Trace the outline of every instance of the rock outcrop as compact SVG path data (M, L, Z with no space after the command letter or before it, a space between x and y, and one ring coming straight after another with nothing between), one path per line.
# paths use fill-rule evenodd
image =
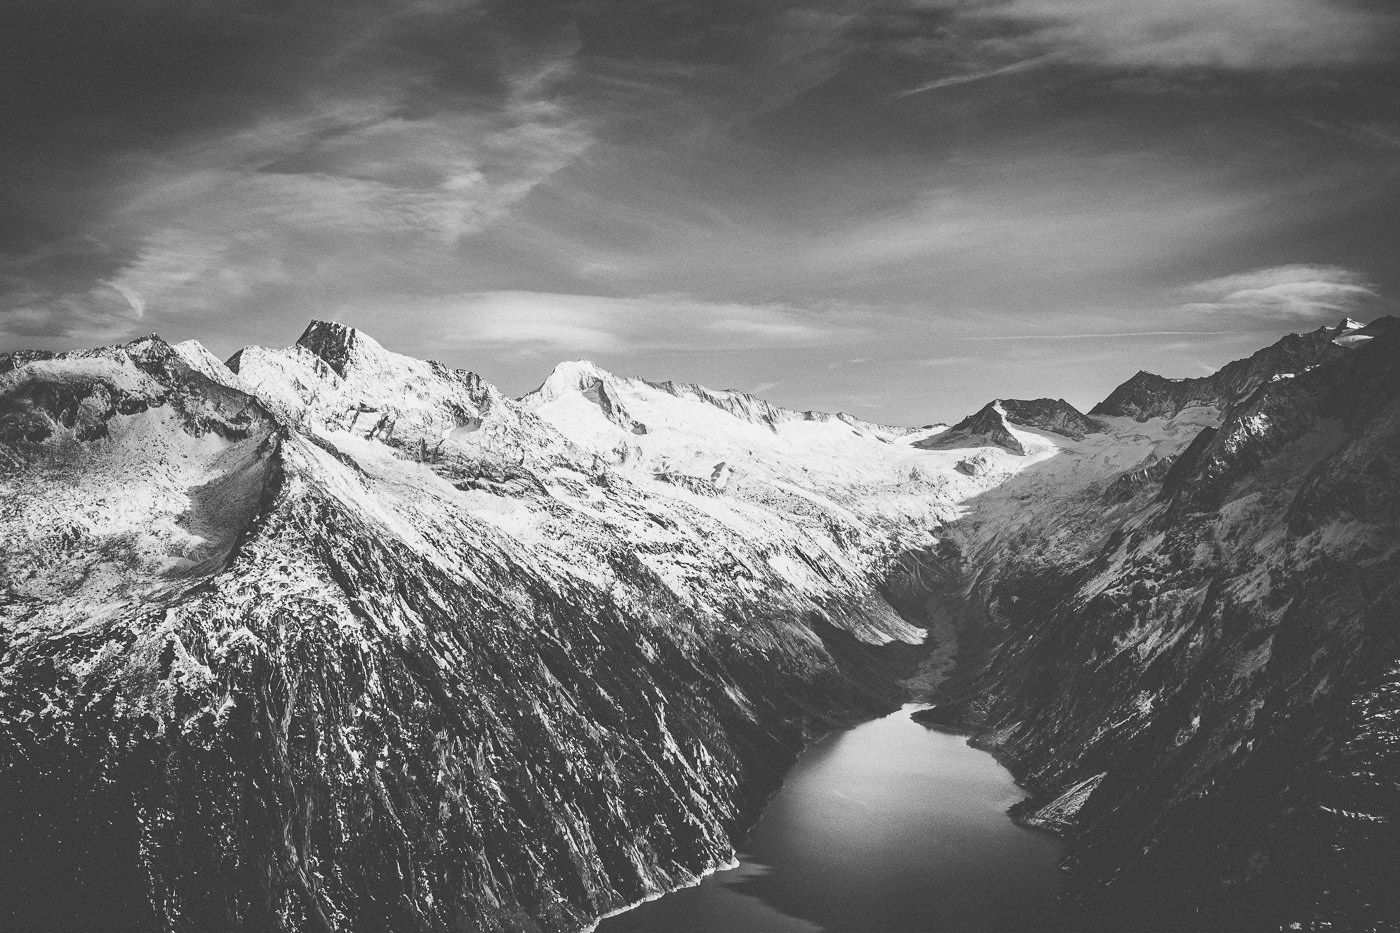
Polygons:
M1022 439L1016 436L1010 425L1042 430L1080 441L1088 434L1104 430L1103 424L1084 415L1063 399L1042 398L1033 400L997 399L943 432L915 442L915 446L927 449L951 449L987 445L995 445L1017 455L1025 455L1028 451Z

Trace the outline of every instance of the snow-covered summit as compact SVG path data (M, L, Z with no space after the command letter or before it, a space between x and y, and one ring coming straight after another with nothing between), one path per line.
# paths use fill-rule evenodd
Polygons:
M613 374L595 362L585 359L577 359L559 362L540 386L524 398L537 396L545 401L552 400L567 391L586 388L596 382L617 379Z
M579 392L586 401L596 406L606 419L623 430L635 435L647 434L646 426L629 415L618 395L620 386L632 381L619 378L592 361L579 360L560 362L541 386L521 399L522 403L532 409Z
M445 449L467 446L478 452L490 448L497 456L524 455L524 450L553 450L563 443L557 436L521 425L531 417L474 373L390 351L363 332L334 322L313 321L294 345L278 349L251 346L238 351L227 364L247 390L284 419L304 430L327 435L348 435L413 453L418 459L441 455ZM541 434L531 446L522 439L531 432Z

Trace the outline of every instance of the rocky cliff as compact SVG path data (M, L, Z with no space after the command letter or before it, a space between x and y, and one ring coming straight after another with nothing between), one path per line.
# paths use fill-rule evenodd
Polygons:
M1395 871L1400 864L1400 765L1400 640L1400 328L1386 318L1365 329L1348 325L1289 338L1205 382L1175 383L1137 376L1094 411L1127 415L1110 430L1177 436L1145 465L1112 479L1056 491L1047 484L1016 527L975 521L961 531L970 580L960 595L986 646L933 718L972 726L982 743L1005 756L1041 795L1025 822L1067 833L1073 847L1070 898L1083 928L1114 930L1383 930L1400 923ZM1196 419L1197 433L1186 443L1185 419ZM1024 473L1010 487L1036 482Z
M1342 358L1345 349L1369 338L1359 323L1346 319L1335 326L1319 328L1311 332L1292 334L1244 359L1231 362L1206 377L1171 379L1141 370L1091 410L1090 414L1126 416L1142 421L1152 418L1168 418L1191 406L1210 406L1222 408L1243 397L1276 374L1301 372L1324 361Z

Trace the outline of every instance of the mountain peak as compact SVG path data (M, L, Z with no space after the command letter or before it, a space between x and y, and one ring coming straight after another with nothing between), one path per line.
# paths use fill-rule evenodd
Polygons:
M1019 455L1027 454L1026 448L1010 429L1012 425L1042 430L1080 441L1088 434L1102 431L1106 428L1102 423L1086 416L1063 399L1042 398L1036 399L1018 399L996 398L939 435L916 442L913 446L932 449L993 444Z
M599 385L617 378L612 373L590 360L584 359L560 361L539 387L522 397L522 401L532 399L542 403L551 401L565 393L573 391L588 391Z
M915 442L913 446L924 449L949 449L962 447L995 445L1023 457L1027 452L1025 447L1009 428L1006 411L1000 398L992 401L940 434Z
M634 434L646 434L648 430L646 426L632 417L615 391L620 384L626 384L628 380L619 380L616 376L590 360L580 359L559 362L541 386L521 399L524 403L536 409L572 393L579 393L583 399L597 406L608 420Z
M1172 379L1144 371L1138 372L1090 410L1089 415L1127 416L1142 422L1155 417L1172 418L1188 407L1205 406L1222 410L1251 393L1254 389L1278 375L1297 373L1342 354L1353 338L1350 330L1338 339L1339 329L1324 326L1313 331L1289 334L1248 357L1228 363L1208 376Z
M614 375L593 361L586 359L560 361L552 371L548 381L577 381L582 382L608 378Z
M381 354L385 350L378 342L352 327L335 322L312 320L295 344L306 349L322 360L341 376L345 376L347 368L356 358Z

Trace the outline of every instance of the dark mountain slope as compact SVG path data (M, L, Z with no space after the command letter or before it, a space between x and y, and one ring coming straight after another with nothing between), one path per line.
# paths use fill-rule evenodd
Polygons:
M916 442L915 446L926 449L952 449L971 446L996 445L1018 455L1027 454L1025 447L1008 428L1009 424L1043 430L1079 441L1087 434L1104 430L1102 424L1084 415L1062 399L1041 398L1033 400L997 399L952 426L948 430Z
M1281 343L1296 372L1268 377L1252 357L1253 374L1238 381L1242 394L1226 403L1223 422L1183 450L1159 485L1145 474L1126 504L1105 504L1094 490L1079 493L1045 512L1045 527L1084 525L1090 530L1077 557L1035 545L982 553L972 599L988 612L1003 640L979 682L984 698L961 700L962 714L1042 792L1042 809L1025 814L1029 821L1069 831L1075 860L1071 893L1086 927L1113 930L1394 929L1400 918L1394 873L1400 862L1400 713L1395 686L1400 654L1400 335L1385 321L1350 349L1317 351L1324 333Z
M1210 375L1196 378L1170 379L1141 370L1092 409L1089 414L1133 417L1140 421L1155 417L1170 417L1189 407L1200 405L1221 408L1247 395L1275 374L1299 372L1319 363L1344 357L1346 343L1357 334L1371 335L1354 322L1346 320L1333 327L1323 327L1311 332L1290 334L1247 358L1229 363ZM1383 318L1375 327L1389 329L1388 318Z

